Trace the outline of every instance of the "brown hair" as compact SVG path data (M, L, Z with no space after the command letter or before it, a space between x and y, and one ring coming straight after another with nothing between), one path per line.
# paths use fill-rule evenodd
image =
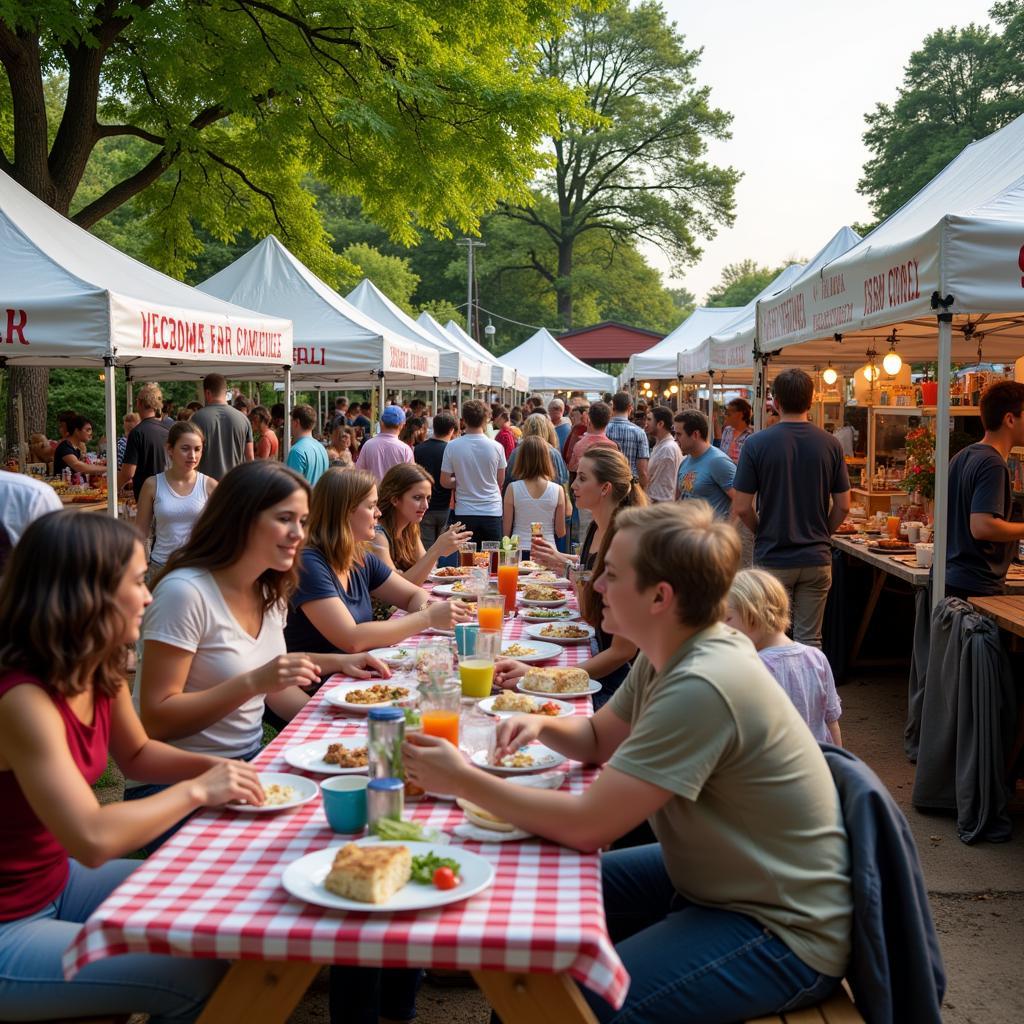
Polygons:
M592 464L594 476L601 483L611 484L611 497L615 507L594 562L591 578L581 592L580 611L584 619L592 625L599 626L604 601L592 584L603 572L606 553L618 526L618 515L624 510L635 507L642 508L648 505L646 493L632 475L632 470L626 457L616 448L609 446L589 448L580 461L586 459Z
M125 680L125 649L121 641L127 625L114 600L140 537L134 529L123 522L101 515L84 515L71 509L47 514L31 524L14 547L0 582L0 670L21 670L36 676L65 697L84 692L92 685L101 695L114 696Z
M1005 416L1009 414L1019 417L1024 409L1024 384L1015 381L1003 380L992 384L982 392L979 404L979 411L985 431L994 432L1002 427Z
M772 390L776 402L781 412L787 414L798 414L807 412L811 407L813 399L814 384L812 379L805 371L798 367L792 367L781 372L775 379Z
M550 446L539 435L525 436L518 448L513 465L513 479L529 480L540 477L549 480L554 480L554 473Z
M161 414L165 405L160 385L154 382L143 384L136 396L136 404L157 414Z
M591 404L588 411L590 426L599 430L605 428L608 424L611 414L611 410L608 404L600 401Z
M315 412L311 406L307 404L298 404L292 408L290 415L291 419L297 422L302 430L310 430L314 428L317 422L317 417Z
M307 543L319 550L337 573L345 573L354 565L362 565L363 548L355 544L349 522L352 510L377 487L377 481L371 474L363 470L335 467L327 470L321 477L313 491L308 528Z
M198 436L205 445L205 436L200 426L189 419L175 422L170 428L168 432L168 438L166 444L168 448L173 448L181 437L190 434Z
M350 441L350 453L354 461L358 454L360 445L354 428L346 425L339 425L332 431L330 445L335 451L341 452L340 439L343 435L349 437Z
M431 474L417 463L401 463L393 466L387 471L378 488L378 506L381 512L380 524L387 534L392 560L398 569L404 571L416 563L420 537L419 523L410 523L400 530L396 521L395 502L415 485L426 482L433 487L435 482Z
M473 399L464 402L462 409L462 416L467 426L474 429L482 427L486 420L487 414L487 410L483 402Z
M685 626L700 629L722 619L725 614L727 597L740 564L741 544L736 528L717 518L709 504L702 500L696 499L683 502L665 502L641 509L623 510L617 517L616 530L636 530L637 547L634 565L638 589L647 589L661 582L668 582L674 590L678 620Z
M199 568L213 572L236 564L243 556L259 514L286 499L298 489L310 495L309 483L301 476L274 460L257 460L238 465L227 473L213 492L196 521L187 545L172 554L157 581L176 569ZM258 579L264 611L285 602L297 585L297 570L295 564L286 571L267 569Z

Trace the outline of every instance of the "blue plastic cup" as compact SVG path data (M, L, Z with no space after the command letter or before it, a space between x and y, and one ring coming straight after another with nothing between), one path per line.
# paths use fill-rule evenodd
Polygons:
M454 626L458 656L463 657L470 656L475 653L476 645L476 640L479 628L479 625L474 623L459 623Z
M330 777L321 784L321 793L326 817L332 830L337 833L350 835L359 834L365 830L367 823L367 810L366 789L369 781L367 775Z

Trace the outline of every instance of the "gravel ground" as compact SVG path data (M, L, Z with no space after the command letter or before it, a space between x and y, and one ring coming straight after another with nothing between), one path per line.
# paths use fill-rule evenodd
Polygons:
M907 816L919 850L949 982L942 1015L946 1024L1020 1024L1024 1019L1024 988L1021 984L1021 951L1024 947L1024 815L1015 817L1015 837L1007 844L966 846L958 840L952 818L920 815L909 805L914 770L902 754L902 733L905 714L905 672L874 671L857 674L839 691L844 705L843 727L844 742L879 774ZM420 994L418 1024L486 1024L489 1016L486 1002L475 988L435 987L428 978ZM289 1020L289 1024L327 1024L327 989L325 972L320 975ZM103 802L120 798L122 787L115 768L107 785L99 790Z

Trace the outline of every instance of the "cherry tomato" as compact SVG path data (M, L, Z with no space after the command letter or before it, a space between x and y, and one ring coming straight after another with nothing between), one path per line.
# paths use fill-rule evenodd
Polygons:
M455 887L459 884L459 880L451 868L443 866L436 869L433 875L433 883L437 889L444 890L449 890Z

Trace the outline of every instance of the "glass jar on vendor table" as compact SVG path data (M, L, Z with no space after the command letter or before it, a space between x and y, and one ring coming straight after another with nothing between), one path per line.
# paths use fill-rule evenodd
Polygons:
M463 697L477 700L489 697L493 686L495 663L500 655L502 643L502 630L482 629L477 631L474 653L459 659L459 676L461 683L461 693Z
M462 690L460 679L453 677L442 680L421 684L419 691L420 697L419 708L423 734L444 738L457 747L459 740L459 721Z
M470 541L462 544L459 549L459 565L463 568L471 568L474 564L474 556L478 547L475 542Z
M498 591L505 597L505 613L507 617L513 615L516 608L519 573L520 552L518 548L504 548L499 550L498 581Z

